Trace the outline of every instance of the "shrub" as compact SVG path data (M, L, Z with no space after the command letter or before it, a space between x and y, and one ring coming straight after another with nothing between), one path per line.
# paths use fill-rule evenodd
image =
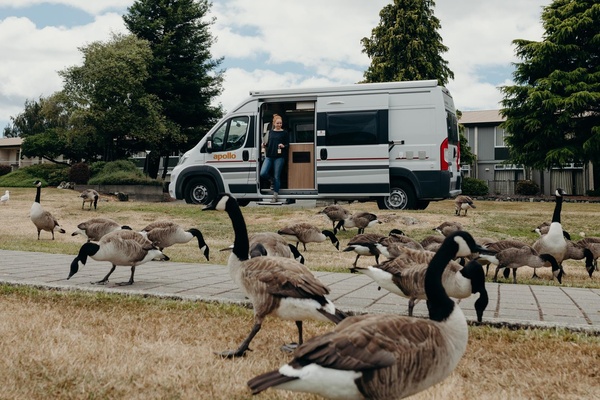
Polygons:
M7 174L11 172L12 172L12 170L11 166L7 165L0 165L0 176L2 176Z
M489 189L486 183L482 180L474 178L466 177L462 183L462 194L470 196L484 196L489 193Z
M597 189L589 190L586 192L587 196L600 196L600 188L595 188Z
M540 190L539 185L534 182L530 180L522 180L517 182L515 189L515 193L519 195L536 195L540 193Z
M93 185L142 185L161 186L163 182L146 177L132 162L124 160L104 163L101 171L94 175L89 179L88 184Z
M28 187L32 186L35 180L40 180L44 186L58 186L61 181L68 180L68 166L60 164L38 164L27 167L24 167L0 177L0 186L13 187Z
M68 181L73 182L77 184L87 184L90 178L90 168L87 163L77 163L72 165L69 171L69 176Z

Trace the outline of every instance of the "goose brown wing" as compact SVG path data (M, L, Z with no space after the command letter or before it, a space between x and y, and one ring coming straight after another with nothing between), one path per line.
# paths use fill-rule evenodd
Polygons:
M244 273L249 281L257 281L265 285L265 290L272 295L281 297L304 298L311 298L322 300L325 295L329 294L329 289L322 283L303 265L291 259L276 257L259 257L249 260L257 262L247 264L244 270Z
M377 370L397 364L407 368L418 365L420 357L426 356L427 350L431 351L432 339L438 329L431 321L394 315L364 315L347 318L338 325L333 332L311 339L297 350L292 365L306 365L315 363L324 367L342 370L353 370L360 371Z

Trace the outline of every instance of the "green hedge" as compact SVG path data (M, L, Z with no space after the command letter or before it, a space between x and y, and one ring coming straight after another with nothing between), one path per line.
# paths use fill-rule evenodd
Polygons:
M146 177L131 161L125 160L110 162L95 162L89 165L89 170L91 177L87 183L91 185L139 185L162 186L164 182ZM70 166L58 164L38 164L16 170L0 177L0 187L28 187L32 186L35 180L40 180L44 186L58 186L62 181L70 182Z
M485 181L475 178L465 177L462 183L462 194L469 196L484 196L489 193L489 189Z

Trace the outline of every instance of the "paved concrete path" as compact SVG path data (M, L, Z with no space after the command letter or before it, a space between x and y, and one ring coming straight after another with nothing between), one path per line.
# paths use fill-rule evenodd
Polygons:
M131 286L115 286L115 282L128 281L130 274L130 267L117 267L107 286L94 285L89 282L100 280L110 270L110 263L89 260L70 281L67 277L74 255L59 255L43 253L0 250L0 282L69 290L102 291L116 293L147 295L195 301L210 301L249 304L231 279L227 267L223 265L169 262L151 262L138 267L135 276L135 283ZM582 289L555 285L551 286L512 284L486 283L490 301L483 318L484 322L496 325L558 327L600 333L600 289ZM377 285L368 277L360 274L315 272L316 276L331 288L330 299L342 310L357 313L407 313L408 300L383 290L378 290ZM460 301L460 305L469 320L475 320L474 301L473 297ZM426 315L426 302L419 302L414 309L415 315Z

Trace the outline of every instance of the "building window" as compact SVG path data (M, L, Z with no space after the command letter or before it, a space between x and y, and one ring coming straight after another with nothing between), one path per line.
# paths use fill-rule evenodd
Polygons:
M503 129L498 126L494 128L495 138L495 147L507 147L505 140L508 135Z

